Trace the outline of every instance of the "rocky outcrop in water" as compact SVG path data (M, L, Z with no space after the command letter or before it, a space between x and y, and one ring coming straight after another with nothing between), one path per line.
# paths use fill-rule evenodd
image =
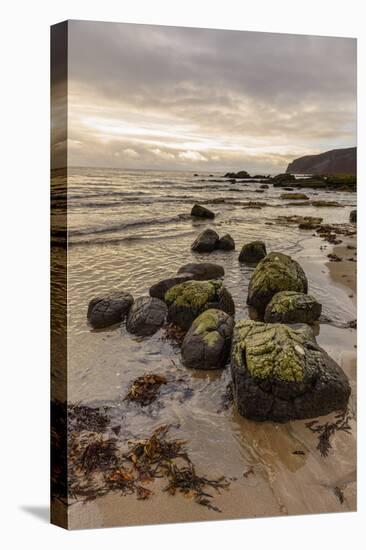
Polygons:
M239 262L248 263L257 263L265 257L267 253L265 243L262 241L253 241L253 242L245 244L242 248L238 258Z
M290 328L282 324L268 324L251 321L240 321L235 325L231 357L231 365L234 399L240 414L250 419L260 421L269 420L281 422L297 419L317 417L346 407L350 394L350 388L347 378L341 368L318 346L311 330L306 324L296 328Z
M203 218L212 219L215 217L215 214L204 206L197 204L195 204L192 208L191 212L191 216L195 217L199 217Z
M286 171L287 173L328 175L347 174L355 175L357 166L357 150L356 146L351 148L348 148L332 150L319 154L313 155L309 155L296 159L289 164Z
M232 178L237 179L235 178L243 179L250 178L250 176L248 172L244 170L243 170L236 173L234 172L229 172L224 175L225 178Z
M225 271L223 267L217 264L212 263L208 262L202 262L200 263L191 263L183 265L178 271L178 275L181 274L188 273L192 275L192 279L197 280L204 280L215 279L219 278L224 277Z
M231 295L224 285L222 281L216 280L210 280L208 281L187 281L171 288L165 295L165 300L168 306L168 321L178 326L184 330L188 330L195 318L208 309L219 309L224 311L229 315L235 314L235 306Z
M181 353L184 365L190 368L201 369L216 369L224 367L227 361L230 351L231 341L234 324L233 318L222 311L217 309L209 309L194 320L183 341Z
M247 304L255 308L260 315L263 315L267 305L276 293L283 291L292 291L301 292L307 294L308 288L307 278L303 270L299 264L289 256L276 252L271 252L258 264L251 277L248 290Z
M211 252L216 249L219 241L219 236L215 230L211 229L206 229L201 233L199 234L191 246L192 251L201 252Z
M112 293L111 295L102 297L96 297L89 302L87 313L87 319L93 328L104 328L122 322L126 316L133 302L133 298L131 294L122 291L120 292Z
M314 297L307 294L290 291L282 291L274 295L274 296L265 309L264 321L268 323L306 323L311 324L318 320L321 314L322 308L321 304L316 301Z
M167 315L167 306L163 301L153 297L144 296L137 298L130 310L127 318L126 329L131 333L140 336L149 336L155 333L165 322Z

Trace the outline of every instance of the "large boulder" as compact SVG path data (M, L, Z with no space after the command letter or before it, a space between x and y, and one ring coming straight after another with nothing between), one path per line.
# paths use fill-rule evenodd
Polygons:
M282 422L297 419L311 418L327 414L346 407L350 393L350 387L346 376L340 367L318 346L309 325L301 325L294 329L282 324L268 324L251 321L240 321L235 325L231 357L231 365L234 399L241 415L250 419L260 421L269 420Z
M178 271L178 275L187 273L192 275L192 279L199 280L206 280L219 278L224 277L225 273L224 268L220 265L208 262L203 262L199 263L191 263L183 265Z
M231 295L220 280L210 280L208 281L187 281L169 289L165 295L165 300L168 306L168 321L187 331L196 317L208 309L220 309L232 316L235 312L235 306Z
M200 233L191 246L192 251L201 252L212 252L216 248L219 241L219 236L215 230L211 229L206 229L201 233Z
M226 234L220 238L217 247L219 250L230 251L235 249L235 242L233 238L232 238L230 234Z
M204 218L213 219L215 216L215 214L204 206L197 204L195 204L192 208L191 212L191 216Z
M248 290L247 304L256 309L259 315L263 315L267 305L276 293L283 291L294 291L307 294L308 288L308 284L306 276L303 270L299 264L289 256L281 253L271 252L262 260L259 263L255 269L250 280Z
M87 318L93 328L104 328L119 323L124 320L128 311L133 303L133 298L131 294L122 291L113 293L107 296L97 297L91 300L88 305Z
M184 272L179 272L179 274L169 278L160 281L151 286L149 293L151 297L157 298L161 300L164 300L165 293L172 287L178 284L195 278L193 274L189 272L183 271Z
M198 369L215 369L224 367L227 361L230 351L231 341L234 324L233 318L222 311L217 309L208 309L194 320L183 341L181 353L182 353L182 360L185 366Z
M128 314L126 326L128 332L141 336L149 336L155 333L165 322L167 315L167 306L163 301L153 297L143 296L136 299Z
M283 291L275 294L265 309L264 321L268 323L306 323L311 324L318 320L321 314L322 306L313 296L307 294L291 291Z
M265 243L262 241L254 241L243 245L240 253L238 258L239 262L250 263L257 263L265 257L267 253Z

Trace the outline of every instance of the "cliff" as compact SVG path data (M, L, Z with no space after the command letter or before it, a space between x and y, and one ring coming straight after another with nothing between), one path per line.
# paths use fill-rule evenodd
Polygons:
M302 174L330 175L345 174L356 174L356 166L357 150L356 146L351 148L337 149L314 155L310 155L299 158L289 164L286 171L287 173Z

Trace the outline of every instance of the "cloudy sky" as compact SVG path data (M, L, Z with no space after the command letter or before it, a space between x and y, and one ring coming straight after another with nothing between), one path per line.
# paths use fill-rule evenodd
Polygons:
M203 170L211 171L245 169L249 171L276 172L284 171L289 161L300 156L336 148L356 145L356 41L352 39L288 35L110 23L72 21L69 25L69 115L68 138L69 165L129 168Z

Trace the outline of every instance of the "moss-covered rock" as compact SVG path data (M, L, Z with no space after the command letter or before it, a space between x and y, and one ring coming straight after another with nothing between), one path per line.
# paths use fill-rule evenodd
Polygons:
M217 232L212 229L208 228L201 232L192 244L191 247L192 251L199 252L211 252L216 249L219 241L219 236Z
M200 315L203 311L213 308L222 310L232 316L235 312L235 307L231 295L225 287L222 281L216 280L211 280L207 281L187 281L173 287L166 292L165 296L165 300L168 306L168 320L187 331L194 319Z
M239 262L248 263L257 263L265 257L267 253L265 243L258 240L245 244L242 248L238 258Z
M267 305L275 294L282 291L294 291L307 294L308 286L306 275L299 264L289 256L281 253L271 252L258 264L251 277L248 290L247 304L255 308L260 316L263 316L265 309Z
M291 328L282 324L268 324L251 321L241 321L236 324L234 331L231 358L231 364L234 392L234 399L241 415L254 420L263 420L286 421L293 419L309 418L327 414L346 406L350 393L350 386L342 369L318 346L309 325L299 325Z
M282 291L274 295L274 296L265 309L264 321L268 323L306 323L311 324L318 320L321 314L322 306L313 296L292 291Z
M194 320L183 341L182 348L182 360L185 366L198 369L215 369L224 367L227 361L230 351L231 341L234 324L233 318L222 311L217 309L209 309L205 311Z

